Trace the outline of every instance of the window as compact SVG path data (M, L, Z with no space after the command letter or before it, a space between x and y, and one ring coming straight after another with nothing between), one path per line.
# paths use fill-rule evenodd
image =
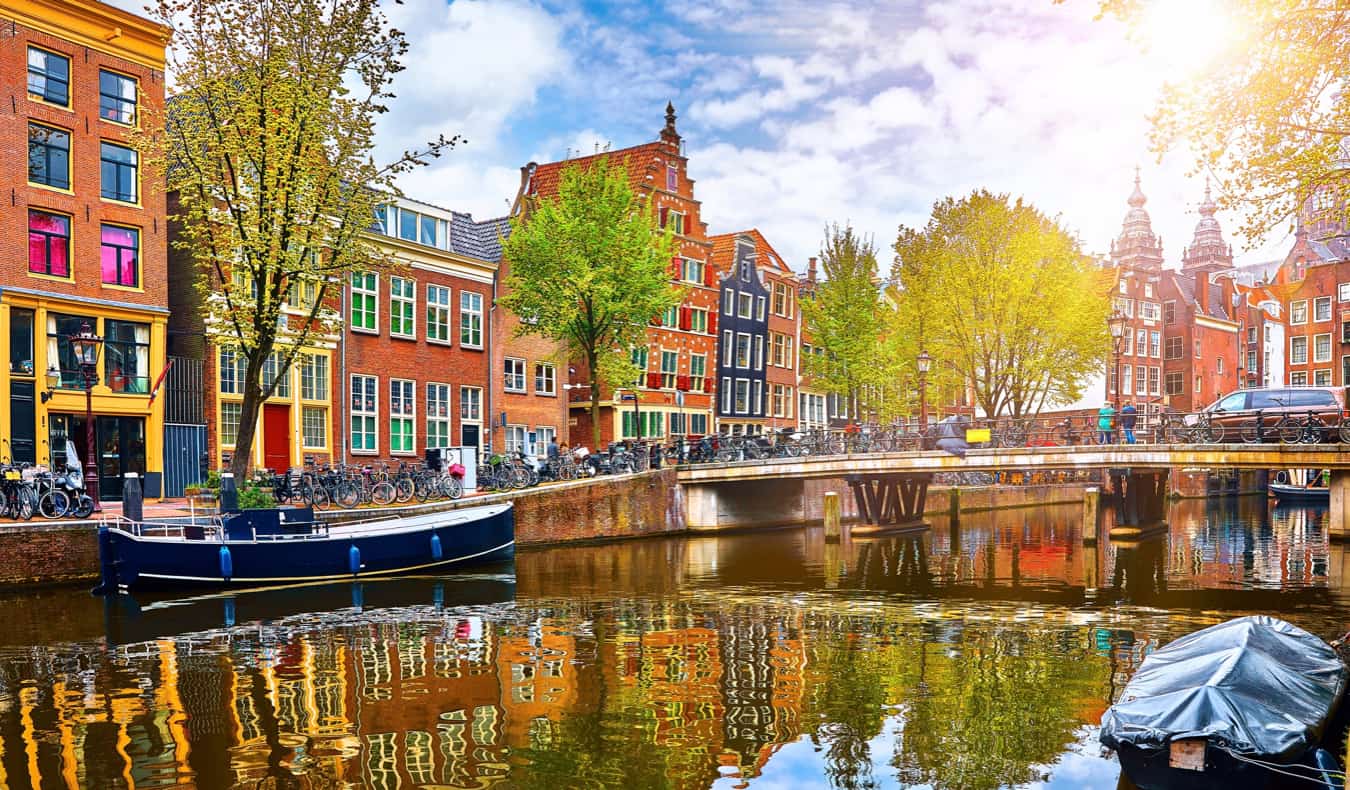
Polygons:
M1291 338L1290 355L1290 364L1307 364L1307 359L1308 341L1307 337L1296 337Z
M414 449L415 391L415 382L410 380L390 379L390 452L397 454L413 453Z
M102 280L104 284L135 288L140 286L139 273L139 230L134 228L104 224L101 227L101 262Z
M722 347L723 351L722 366L727 367L732 366L732 358L734 350L733 342L733 334L731 330L724 330L723 335Z
M426 446L434 448L450 446L450 385L438 383L428 383L426 389Z
M460 416L462 421L477 422L481 421L482 388L476 387L460 386Z
M1194 342L1194 354L1195 358L1202 358L1202 353L1201 342L1198 338Z
M735 366L738 368L749 368L751 364L751 339L749 334L745 333L737 333L736 337L735 356Z
M702 333L706 333L708 325L708 311L703 309L691 308L689 313L690 317L690 327L691 331Z
M273 381L277 379L277 385L272 397L289 398L290 393L291 370L288 366L285 371L278 374L281 368L282 356L281 352L275 352L264 360L262 371L262 385L265 389L271 387Z
M785 335L778 333L771 333L770 338L770 365L777 367L785 367L785 355L789 340Z
M30 122L29 127L29 135L28 182L63 189L70 189L70 134L66 131Z
M233 447L236 443L243 404L235 402L220 402L219 407L219 432L221 445Z
M690 359L690 389L694 392L702 392L706 391L706 355L700 354L691 354Z
M792 291L786 283L774 282L772 288L772 308L773 314L782 317L792 318L793 313L793 306Z
M1137 329L1135 352L1136 355L1142 357L1146 356L1147 352L1148 333L1146 329Z
M1332 382L1331 369L1320 369L1314 371L1314 375L1313 382L1315 386L1331 386Z
M1257 372L1257 352L1253 350L1254 351L1248 351L1246 357L1246 369L1249 374Z
M1183 355L1183 339L1180 337L1168 337L1166 343L1166 350L1165 359L1180 359Z
M735 402L735 414L749 414L750 383L748 379L736 379L734 392Z
M1139 308L1140 318L1144 320L1157 321L1160 316L1160 309L1158 304L1153 302L1146 302L1140 301Z
M735 292L730 289L723 290L723 314L728 315L734 315Z
M480 293L468 291L461 291L460 318L460 345L474 348L482 348L482 320L483 298Z
M1197 375L1194 379L1194 391L1197 395L1202 392L1202 377Z
M1180 372L1170 372L1166 374L1166 394L1170 396L1182 395L1183 390L1183 374Z
M1343 321L1342 325L1341 342L1344 343L1350 343L1350 320Z
M220 392L227 394L242 394L245 374L245 361L232 348L221 348L218 355L219 365Z
M544 426L540 425L535 428L536 439L535 452L538 457L543 458L547 458L548 448L556 439L556 429L551 426Z
M37 210L29 210L29 272L64 278L70 277L70 217Z
M307 312L311 311L317 298L318 283L313 278L297 277L289 282L286 300L290 308L297 309Z
M124 202L136 202L138 198L138 155L136 151L117 144L101 142L101 196L108 199Z
M450 343L449 332L451 309L450 305L451 289L447 287L427 284L426 291L427 308L426 312L427 332L427 340L434 342Z
M1350 301L1350 282L1338 283L1338 301L1342 302L1346 302Z
M415 282L410 279L399 277L390 277L390 336L415 337Z
M731 379L725 377L721 379L721 413L726 414L731 414L731 404L732 388Z
M673 192L677 190L678 182L678 171L676 166L672 165L668 165L666 169L666 189Z
M511 358L504 359L504 389L508 392L526 392L525 359Z
M1128 293L1128 280L1123 278L1118 281L1118 287L1119 293L1123 294Z
M301 398L305 400L328 400L328 357L320 354L304 354L301 358L300 368L301 380Z
M1115 311L1132 318L1134 315L1134 301L1126 298L1117 297L1113 299L1113 307Z
M11 306L10 313L10 367L11 373L30 377L34 375L34 331L35 311Z
M504 430L505 440L505 449L507 454L511 455L517 452L525 452L527 448L527 427L523 425L507 425Z
M668 327L678 327L678 306L670 306L663 312L661 320L661 325Z
M1147 298L1152 298L1154 294L1154 291L1152 283L1146 282L1144 285L1144 296Z
M1124 365L1121 370L1120 389L1121 392L1127 394L1131 393L1133 388L1133 381L1132 366L1128 365Z
M1346 383L1350 381L1350 355L1342 356L1342 386L1350 386ZM10 321L14 321L12 317Z
M1216 359L1216 374L1222 375L1224 372L1224 359L1220 357Z
M763 381L757 380L753 382L753 390L751 404L753 415L762 416L764 411L763 386Z
M1161 339L1161 333L1158 331L1150 331L1149 336L1149 355L1155 358L1160 357L1161 353L1160 347Z
M689 433L692 435L702 435L708 433L708 415L703 413L694 413L689 416Z
M1163 317L1164 323L1170 325L1175 323L1175 302L1170 300L1163 303Z
M108 386L114 392L149 393L149 363L150 325L146 324L106 319L104 323L104 346L103 350L105 375Z
M1290 372L1290 386L1307 386L1307 375L1306 371Z
M1135 395L1146 395L1147 372L1148 370L1146 366L1141 365L1136 367L1135 380Z
M754 370L763 370L764 353L763 344L764 338L763 334L754 336Z
M99 112L101 118L118 123L128 125L134 124L136 118L137 98L137 84L134 79L120 74L100 69L99 76Z
M665 350L663 349L661 353L660 363L661 385L663 389L676 389L676 383L678 364L678 352Z
M1293 324L1303 324L1307 323L1307 300L1292 302L1290 305L1290 322Z
M792 417L793 397L793 392L790 386L773 383L771 391L771 415L775 417L788 418Z
M1314 322L1323 322L1330 321L1332 316L1331 301L1331 297L1319 297L1314 299Z
M648 350L646 346L638 346L630 349L630 361L639 371L638 386L644 386L645 382L645 374L648 364Z
M683 259L682 266L682 279L687 282L698 284L703 284L705 275L705 262L688 259Z
M685 233L685 218L682 213L663 208L659 212L660 227L668 229L673 233L678 235Z
M377 393L378 377L353 374L351 378L351 448L353 453L372 453L377 451L376 421L378 416L378 397Z
M327 410L321 407L306 406L302 408L302 437L304 449L325 449L327 445Z
M1330 334L1320 334L1314 336L1314 363L1321 363L1330 362L1331 358L1331 338Z
M69 77L70 61L67 57L45 50L30 46L27 51L27 90L30 97L64 107L69 107Z
M351 277L351 313L352 329L361 331L377 332L378 300L378 276L374 273L353 273Z
M747 293L739 293L738 312L739 317L748 319L753 317L753 296Z
M556 367L551 363L536 363L534 367L535 391L536 395L556 395Z
M763 295L756 298L757 310L756 314L757 316L757 320L764 321L766 316L766 299Z

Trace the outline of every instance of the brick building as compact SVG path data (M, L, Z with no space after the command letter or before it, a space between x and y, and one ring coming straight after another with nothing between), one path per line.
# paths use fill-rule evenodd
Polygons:
M601 441L605 443L628 437L664 441L681 436L701 436L711 429L717 337L718 288L709 264L712 246L700 215L701 205L694 197L694 181L689 177L673 106L667 105L664 126L657 141L592 156L543 164L530 163L523 170L519 196L553 197L563 168L573 165L584 167L602 156L624 165L633 188L650 199L660 227L672 229L678 251L671 265L671 277L685 292L681 303L650 323L645 344L630 350L634 361L645 373L634 386L601 392ZM592 437L588 390L581 386L573 390L568 424L571 443L589 445ZM573 360L569 366L569 382L575 385L587 384L589 377L581 361Z
M10 265L0 276L0 333L9 341L9 364L0 369L0 385L8 392L0 408L0 435L7 437L6 456L37 463L63 462L68 437L85 457L85 399L83 379L68 339L86 324L104 340L93 398L101 497L119 499L124 472L145 474L147 493L158 496L163 466L163 402L150 396L164 368L167 319L165 197L160 180L144 173L130 139L145 115L156 116L164 103L164 53L169 31L157 24L95 0L52 2L13 0L0 7L4 31L0 54L0 83L11 100L11 122L0 126L0 156L6 161L4 184L10 202L0 239L0 257L27 265Z

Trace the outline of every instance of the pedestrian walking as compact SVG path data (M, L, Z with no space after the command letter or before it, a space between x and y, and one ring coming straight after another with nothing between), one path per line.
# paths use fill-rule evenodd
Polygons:
M1136 426L1137 416L1137 412L1136 408L1132 402L1127 402L1122 408L1120 414L1120 421L1126 444L1132 444L1136 443L1136 438L1134 430Z
M1098 412L1098 418L1099 444L1109 444L1113 443L1113 420L1116 412L1108 401Z

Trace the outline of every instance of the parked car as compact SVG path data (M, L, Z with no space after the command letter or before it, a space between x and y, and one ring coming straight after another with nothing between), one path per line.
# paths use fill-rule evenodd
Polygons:
M1202 435L1197 440L1217 443L1232 442L1282 441L1288 443L1307 443L1350 439L1350 430L1341 429L1346 417L1346 389L1337 387L1292 387L1241 390L1222 397L1197 414L1188 416L1184 422L1193 432Z

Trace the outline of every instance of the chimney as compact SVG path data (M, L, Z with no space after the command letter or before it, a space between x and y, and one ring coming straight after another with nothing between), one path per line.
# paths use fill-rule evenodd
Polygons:
M1195 292L1197 303L1198 315L1209 315L1209 295L1210 283L1208 277L1205 273L1197 273L1195 283Z
M810 257L808 261L807 276L807 282L815 285L817 277L817 257Z

